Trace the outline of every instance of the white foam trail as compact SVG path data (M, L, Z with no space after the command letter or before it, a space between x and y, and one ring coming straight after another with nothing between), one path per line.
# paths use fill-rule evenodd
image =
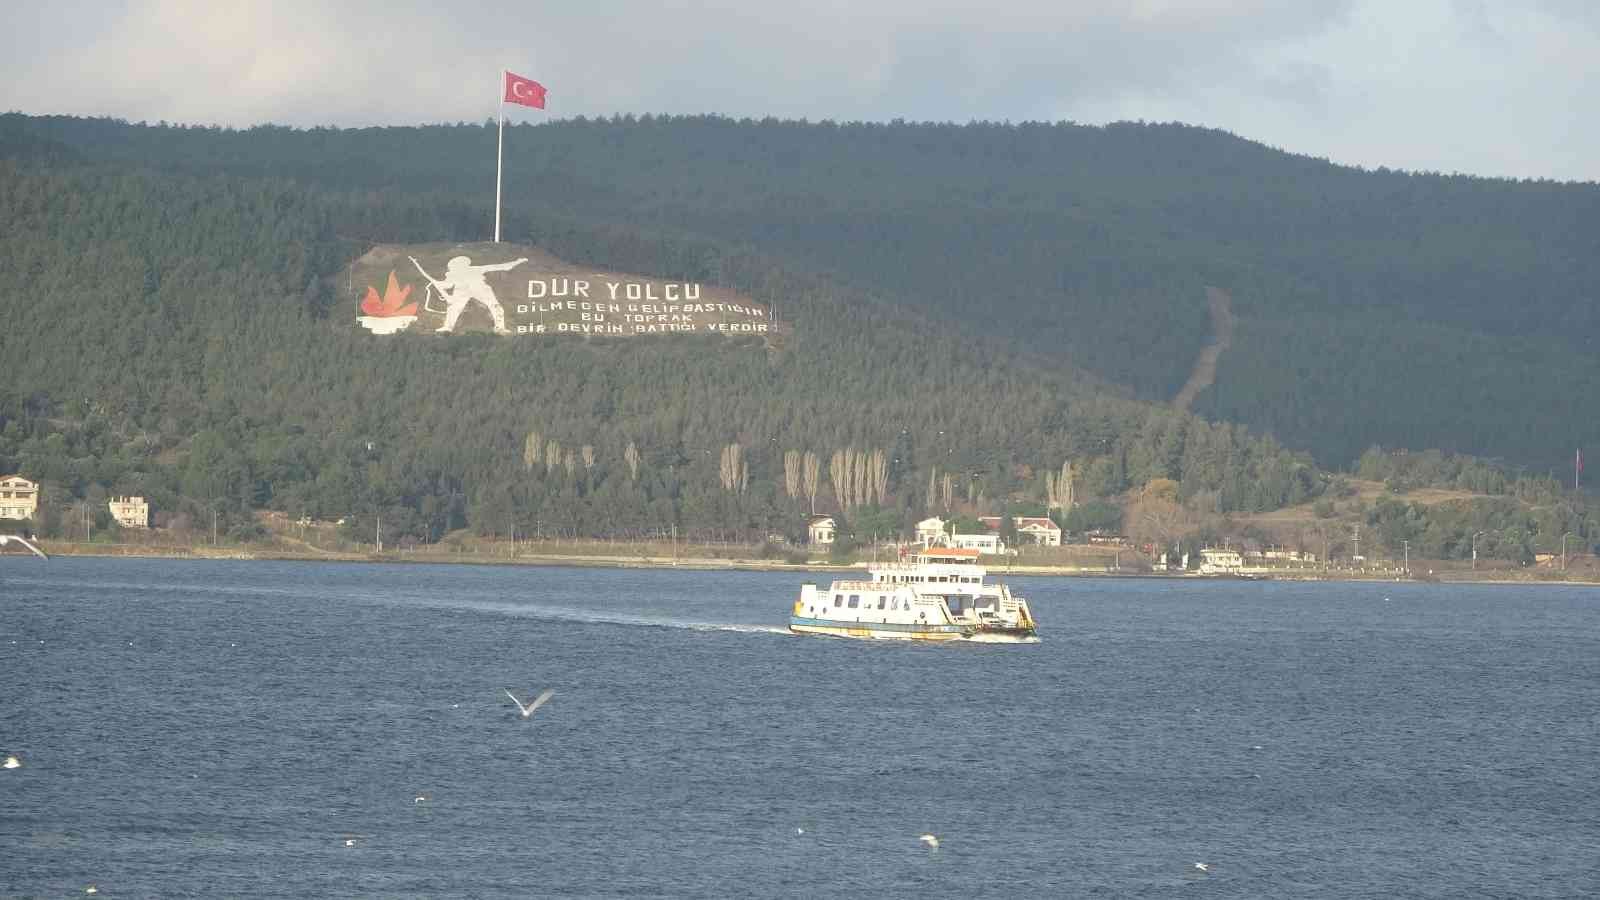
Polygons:
M465 600L461 601L435 602L424 604L437 608L466 609L528 618L587 624L598 624L760 634L792 635L786 626L693 621L564 607L513 604L501 602Z
M694 621L599 611L569 607L529 605L483 600L441 600L431 594L414 590L373 591L344 587L332 589L321 587L309 593L306 589L255 585L232 586L209 583L128 583L117 581L62 580L17 578L16 583L93 589L116 594L152 593L166 600L209 599L217 595L245 598L251 596L308 596L312 593L336 592L345 599L380 605L472 610L520 617L590 624L601 624L758 634L792 635L786 626Z
M744 633L758 633L788 635L795 634L785 626L746 625L738 624L691 624L683 627L687 627L698 630L711 630ZM674 624L668 627L679 627Z

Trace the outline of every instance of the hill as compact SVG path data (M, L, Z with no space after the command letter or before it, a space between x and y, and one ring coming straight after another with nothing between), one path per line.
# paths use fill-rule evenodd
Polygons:
M1193 397L1191 409L1214 420L1246 423L1334 467L1350 465L1369 445L1427 447L1498 458L1542 472L1600 436L1585 407L1598 385L1593 343L1600 326L1600 186L1350 169L1282 152L1216 130L1178 125L820 123L643 116L513 127L507 133L508 234L582 262L637 268L615 244L600 258L584 259L593 229L631 234L624 244L672 243L673 274L720 283L723 254L749 249L803 270L829 273L872 295L1127 387L1143 400L1173 400L1209 339L1207 288L1228 292L1237 326L1211 385ZM492 203L494 130L480 125L346 130L263 127L240 131L130 125L113 121L11 116L1 124L38 154L53 152L189 172L284 178L355 193L392 192L419 199L400 220L350 222L348 234L375 241L483 235Z
M164 525L221 517L248 538L255 508L348 523L353 534L371 534L380 516L388 540L430 540L465 525L484 533L635 534L675 530L748 537L793 530L811 508L836 511L896 530L931 507L970 509L1045 494L1044 474L1076 459L1079 497L1107 496L1165 474L1228 508L1267 508L1317 493L1323 480L1308 460L1260 436L1138 402L1094 378L1017 351L998 338L959 332L861 289L742 249L573 225L560 238L579 258L622 261L590 272L637 272L647 279L685 279L684 256L717 250L720 290L784 308L783 347L761 335L681 333L650 339L551 334L504 337L467 327L446 338L424 329L377 336L358 324L358 296L371 286L382 304L399 251L342 237L366 223L409 223L415 211L447 218L453 207L429 195L345 193L291 179L159 171L149 166L52 160L0 160L0 279L29 289L1 294L0 466L46 483L45 530L61 529L82 508L100 517L106 494L150 496ZM458 248L443 244L413 253L436 277Z
M246 536L256 509L349 522L352 531L433 541L450 529L611 535L680 529L754 537L788 529L814 507L893 529L928 511L1043 507L1051 476L1071 460L1077 499L1113 498L1166 479L1185 506L1212 515L1268 510L1321 497L1331 482L1312 457L1350 461L1372 439L1511 453L1578 437L1594 426L1560 413L1590 386L1590 362L1578 352L1591 308L1575 301L1590 282L1584 241L1592 205L1589 186L1516 184L1344 170L1201 129L1167 126L839 125L687 118L562 122L508 133L508 228L522 255L583 272L726 291L782 325L766 335L674 334L660 340L549 334L500 337L484 304L466 304L459 333L441 340L444 299L388 280L408 254L440 282L453 255L479 261L491 211L483 127L226 131L13 115L0 117L0 278L15 288L0 295L0 465L46 481L54 517L110 493L144 493L179 519L218 509ZM1398 191L1458 199L1452 215L1412 214L1434 251L1420 269L1384 239ZM1234 328L1191 408L1210 417L1233 411L1256 429L1177 412L1168 406L1213 341L1206 299L1227 294ZM1490 258L1539 280L1527 303L1537 321L1508 323L1485 287L1451 267ZM377 308L420 302L416 329L378 337L356 323L370 287ZM1446 294L1477 356L1412 356L1450 338ZM1444 407L1468 366L1482 373L1487 402ZM1402 282L1426 292L1398 318L1385 298ZM1564 301L1578 311L1563 330L1540 318ZM1368 389L1369 380L1391 369L1406 391ZM1564 385L1558 398L1527 387L1548 377Z

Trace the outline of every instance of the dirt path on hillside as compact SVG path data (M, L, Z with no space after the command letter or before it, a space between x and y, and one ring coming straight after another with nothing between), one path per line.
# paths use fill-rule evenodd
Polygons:
M1222 353L1230 347L1235 322L1231 309L1231 296L1220 288L1207 286L1206 290L1213 334L1212 340L1201 351L1185 384L1173 401L1174 407L1181 411L1187 411L1196 395L1214 382L1217 364Z

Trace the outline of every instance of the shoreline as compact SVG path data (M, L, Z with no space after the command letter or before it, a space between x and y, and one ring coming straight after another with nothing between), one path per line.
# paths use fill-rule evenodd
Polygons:
M157 546L137 544L88 544L54 541L37 543L50 557L70 557L417 564L421 565L552 566L591 568L715 571L808 572L856 572L872 564L870 560L839 564L817 561L797 563L774 559L694 556L671 557L524 551L505 556L480 553L420 552L405 550L371 553L255 547L215 548L200 546ZM1174 574L1114 569L1108 566L1042 565L1011 565L1003 567L987 566L991 576L1184 580L1219 582L1271 581L1600 586L1592 577L1507 577L1506 570L1489 570L1481 577L1472 572L1447 571L1406 578L1380 572L1297 570L1241 576L1205 576L1192 573ZM6 552L3 556L32 556L28 553Z

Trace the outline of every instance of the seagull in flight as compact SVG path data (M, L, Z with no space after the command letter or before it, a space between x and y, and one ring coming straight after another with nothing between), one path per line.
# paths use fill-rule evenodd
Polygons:
M506 688L505 693L516 705L524 719L528 718L540 707L550 700L556 692L552 689L547 689L537 696L532 702L525 705Z

